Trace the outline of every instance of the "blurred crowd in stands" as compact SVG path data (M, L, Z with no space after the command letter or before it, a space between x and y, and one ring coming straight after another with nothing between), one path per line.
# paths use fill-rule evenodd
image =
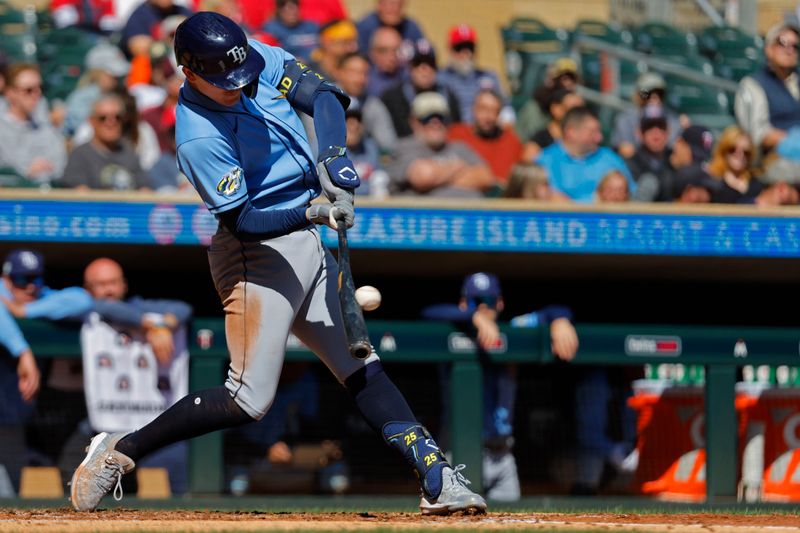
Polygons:
M359 21L350 20L341 0L125 0L53 0L43 17L50 17L49 35L62 35L63 44L45 64L17 60L21 55L6 51L0 82L0 185L193 193L175 165L174 112L183 78L172 51L172 38L179 23L194 10L215 10L240 22L254 39L284 48L336 82L353 98L347 113L347 145L364 183L358 192L378 199L393 196L529 198L549 202L648 202L797 204L800 179L800 88L797 72L799 34L796 27L779 23L765 35L765 65L741 80L734 107L736 123L721 131L713 130L668 107L670 86L662 75L652 71L639 74L630 107L616 114L610 134L605 135L597 111L581 97L582 74L576 59L567 55L554 59L528 101L514 109L496 68L477 65L476 50L482 39L467 22L446 29L448 50L435 50L419 24L406 14L405 0L375 0L375 9ZM53 64L79 41L85 47L74 89L64 91L70 79L53 77ZM0 23L14 9L3 3Z

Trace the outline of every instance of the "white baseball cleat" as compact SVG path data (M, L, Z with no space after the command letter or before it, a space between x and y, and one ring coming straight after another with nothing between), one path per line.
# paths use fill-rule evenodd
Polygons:
M445 515L460 512L475 514L482 514L486 512L487 504L481 496L471 491L467 486L470 482L460 473L466 467L462 464L452 468L445 466L442 470L442 488L438 497L430 500L423 494L420 504L420 509L423 515Z
M122 500L122 490L121 481L122 475L134 469L135 465L134 461L125 455L115 450L114 446L126 434L120 433L110 435L104 432L95 436L87 449L87 456L78 467L72 477L70 498L73 508L77 511L91 511L95 509L103 497L113 489L116 501Z

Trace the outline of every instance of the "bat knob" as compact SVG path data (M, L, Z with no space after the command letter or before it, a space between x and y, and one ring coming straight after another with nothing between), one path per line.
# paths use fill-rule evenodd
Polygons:
M372 352L372 347L370 343L365 341L360 341L362 342L357 342L351 345L350 348L351 355L357 359L362 360L368 358Z

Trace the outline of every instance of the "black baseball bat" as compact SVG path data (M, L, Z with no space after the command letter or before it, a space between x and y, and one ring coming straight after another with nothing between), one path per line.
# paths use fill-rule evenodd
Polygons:
M371 354L372 348L363 316L362 310L355 297L355 287L351 272L348 243L345 223L341 221L337 223L338 243L338 293L345 329L349 352L354 357L358 359L365 359Z

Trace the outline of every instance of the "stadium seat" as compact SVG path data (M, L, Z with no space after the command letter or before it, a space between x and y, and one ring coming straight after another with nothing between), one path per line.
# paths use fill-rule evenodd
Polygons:
M11 23L0 23L0 50L13 61L24 62L35 62L37 49L34 33L31 27L24 23L13 22Z
M712 59L719 57L728 58L745 56L755 59L761 56L764 41L759 37L750 35L735 27L727 26L712 27L705 28L699 35L698 42L700 52Z
M28 13L28 12L18 9L4 2L0 2L0 25L11 24L27 24L33 21Z
M708 86L672 77L667 77L667 100L671 107L689 116L693 123L703 125L713 130L721 130L735 122L731 112L731 100L724 92Z
M84 70L84 63L87 52L97 43L97 36L78 28L64 28L51 31L41 36L38 51L38 56L46 92L48 98L64 99L75 87Z
M612 45L622 46L628 48L632 48L633 38L631 32L625 29L596 20L584 19L577 22L573 32L573 39L582 36L591 37ZM600 53L585 51L580 53L581 72L585 85L596 90L602 90L601 83L602 69ZM619 89L632 87L639 74L638 68L635 62L619 60ZM619 94L623 97L627 95L620 89Z
M633 30L635 49L641 52L656 55L660 57L669 58L693 57L698 55L697 42L696 36L691 33L685 33L667 24L656 22L649 22Z
M19 496L23 498L45 499L56 498L62 498L64 495L60 470L56 467L24 467L21 472Z
M548 63L567 54L569 35L565 30L551 28L537 19L529 18L516 18L511 21L507 27L501 29L505 55L505 68L512 94L512 104L516 107L523 104L529 98L534 88L540 84L544 77Z
M0 167L0 188L33 188L38 187L38 184L22 176L16 172L16 170L10 167Z

